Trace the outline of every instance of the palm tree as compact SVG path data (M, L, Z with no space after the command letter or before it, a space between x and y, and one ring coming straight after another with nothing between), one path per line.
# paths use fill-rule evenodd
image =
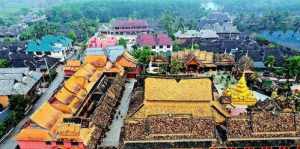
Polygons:
M264 63L265 63L265 64L269 69L273 69L273 67L275 63L275 57L272 55L271 55L267 57Z
M185 29L184 20L181 16L178 20L177 25L177 30L180 30L183 34L185 31Z

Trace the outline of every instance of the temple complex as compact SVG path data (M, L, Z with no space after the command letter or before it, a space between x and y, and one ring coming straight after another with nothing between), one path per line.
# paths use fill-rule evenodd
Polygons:
M155 143L160 144L160 142L168 143L185 142L192 140L205 146L204 144L213 142L217 140L214 131L216 126L220 123L224 122L229 115L226 110L224 110L220 103L213 98L212 91L212 81L208 78L173 78L149 77L144 80L144 93L142 102L130 108L133 108L132 113L130 113L126 119L124 129L124 141L125 147L131 148L140 143Z
M245 106L254 105L256 103L256 99L253 94L252 91L248 88L247 83L245 78L245 74L243 74L238 82L234 85L225 90L224 94L225 96L229 96L231 99L231 103L234 105L247 105Z

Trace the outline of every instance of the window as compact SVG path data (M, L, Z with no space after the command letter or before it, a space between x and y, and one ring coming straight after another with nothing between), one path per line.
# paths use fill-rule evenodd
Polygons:
M64 145L64 142L62 141L56 141L56 145Z
M155 49L157 47L153 46L152 45L152 49Z
M170 48L172 46L168 45L167 44L167 48Z
M51 52L45 52L45 55L51 55Z
M74 146L78 146L80 144L77 142L71 142L71 145Z
M51 142L49 141L44 142L47 144L45 145L51 145Z
M159 48L162 49L163 47L163 45L160 45Z
M36 52L36 55L42 55L42 52Z

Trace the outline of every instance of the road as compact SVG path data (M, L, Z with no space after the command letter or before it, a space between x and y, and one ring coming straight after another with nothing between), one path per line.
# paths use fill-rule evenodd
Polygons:
M63 81L64 80L63 67L64 66L60 65L57 68L57 75L55 79L52 82L49 87L37 101L33 106L31 110L27 115L16 127L9 137L1 144L0 145L0 149L14 149L17 145L15 138L15 135L20 131L22 127L25 123L30 117L30 115L36 111L44 102L48 101L55 91L60 85Z
M119 143L121 128L123 125L125 117L126 117L129 106L130 101L131 93L133 89L135 80L131 79L133 80L128 81L130 82L125 84L125 88L121 102L114 117L113 121L110 127L110 131L107 132L102 144L100 145L103 146L111 146L118 147ZM116 114L120 111L120 115Z

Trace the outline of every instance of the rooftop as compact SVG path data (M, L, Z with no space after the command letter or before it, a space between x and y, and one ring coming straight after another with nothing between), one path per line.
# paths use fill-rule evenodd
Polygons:
M144 26L148 26L148 23L144 20L115 20L112 22L112 26L115 27L137 27Z
M212 101L212 97L211 80L207 78L203 79L175 79L155 78L146 78L145 81L145 100L148 101Z
M149 46L151 47L157 45L170 45L172 44L172 40L167 34L161 33L155 35L151 34L141 33L143 34L140 34L137 38L137 43L142 46Z
M35 71L30 71L29 68L1 68L0 71L0 84L5 84L0 91L0 95L26 95L42 77L42 73Z
M67 47L71 46L72 42L72 40L66 37L62 36L47 35L43 37L42 38L42 39L34 41L30 41L28 42L26 51L29 52L45 52L60 51Z

